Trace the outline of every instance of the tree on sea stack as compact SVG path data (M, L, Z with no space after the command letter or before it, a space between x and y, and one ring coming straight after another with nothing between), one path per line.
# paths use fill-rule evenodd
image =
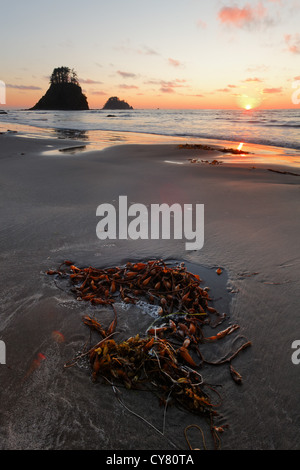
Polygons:
M61 68L56 68L54 69L50 78L50 84L69 83L73 83L79 86L79 84L76 72L75 72L73 68L72 70L68 67L59 67Z
M82 92L77 76L76 72L68 67L59 67L54 69L50 78L50 86L47 92L31 110L88 110L89 108L86 96Z

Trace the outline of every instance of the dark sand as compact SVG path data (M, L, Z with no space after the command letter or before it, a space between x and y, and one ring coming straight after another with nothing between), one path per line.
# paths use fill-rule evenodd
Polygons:
M300 339L299 300L299 176L272 172L267 169L300 173L299 168L260 162L258 155L264 155L264 150L256 147L256 156L234 164L225 154L200 151L179 150L176 145L124 145L91 152L42 154L45 150L82 145L86 142L51 139L27 139L4 133L0 138L1 223L0 236L1 281L0 290L1 306L0 339L6 343L7 365L0 365L1 394L0 409L0 448L4 450L17 449L116 449L137 450L141 449L174 450L167 437L181 450L188 450L183 432L186 425L199 423L207 435L207 447L212 448L207 426L201 419L170 407L166 413L165 438L144 422L130 413L116 400L109 385L94 384L84 363L66 370L63 365L81 351L90 334L80 318L95 308L77 301L67 292L61 290L45 272L56 267L67 258L82 266L98 266L119 265L127 261L159 258L185 260L198 270L217 298L223 297L218 307L228 311L228 322L240 324L239 333L252 342L252 346L235 358L234 365L243 378L243 386L238 386L231 380L227 368L220 367L202 372L213 384L221 384L222 403L220 425L230 424L222 436L222 449L300 449L300 406L299 402L300 368L291 362L292 342ZM96 207L103 203L116 203L120 195L127 195L129 203L180 203L205 204L205 244L200 251L187 252L182 240L99 240L96 236ZM164 409L158 405L156 397L129 391L122 391L125 404L162 431ZM134 307L123 311L119 305L119 339L144 332L154 318ZM236 348L237 344L233 335L227 338L216 352L219 357ZM225 163L216 166L189 162L190 158L209 160L216 158ZM46 357L35 370L31 367L40 352ZM111 311L103 308L103 323L111 321ZM223 277L215 275L215 269L220 266L224 269ZM198 434L193 437L195 447L202 446ZM62 333L65 341L59 342L55 331Z

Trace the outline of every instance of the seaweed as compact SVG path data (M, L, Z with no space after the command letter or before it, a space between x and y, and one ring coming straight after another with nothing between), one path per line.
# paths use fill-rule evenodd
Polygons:
M87 351L83 352L71 361L65 364L66 368L73 366L84 356L88 357L93 381L103 380L113 386L120 384L129 390L150 390L158 397L160 405L167 406L175 405L189 412L207 419L217 449L220 442L219 433L224 431L224 427L216 426L214 421L219 415L217 410L223 401L216 387L206 382L200 370L207 364L215 366L227 364L233 381L238 385L242 385L242 377L232 366L233 359L242 351L251 345L251 341L246 341L234 352L226 357L214 362L206 360L201 349L202 345L217 342L239 329L239 325L233 324L210 336L206 336L204 332L205 327L215 328L224 322L227 314L221 314L210 304L211 300L208 287L201 287L202 281L198 275L188 272L183 263L170 267L162 260L150 260L146 262L128 263L122 267L118 266L102 269L91 267L80 268L70 261L66 261L56 270L46 271L50 275L55 275L59 278L66 278L70 281L73 293L78 300L89 302L93 305L110 306L113 312L113 319L106 328L97 319L87 315L82 316L83 323L99 335L99 341ZM157 305L158 315L144 334L138 334L123 341L118 341L112 337L117 334L118 316L115 304L119 300L127 304L136 304L142 297L150 303ZM218 275L223 271L217 270Z

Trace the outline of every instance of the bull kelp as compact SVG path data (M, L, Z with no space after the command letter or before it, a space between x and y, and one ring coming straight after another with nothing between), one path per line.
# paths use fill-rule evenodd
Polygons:
M170 267L162 260L150 260L145 262L127 263L126 265L100 269L92 267L79 267L70 261L66 261L56 270L47 271L47 274L67 279L70 283L72 292L78 300L101 306L111 307L113 315L110 324L105 326L97 319L90 315L84 315L82 320L85 325L99 335L99 341L87 351L81 353L64 367L72 367L82 356L88 356L93 381L101 379L113 386L120 384L128 389L153 391L163 406L175 405L196 415L205 417L208 421L216 449L220 444L219 433L225 429L215 425L215 420L218 415L217 409L222 403L221 397L217 389L203 379L203 369L206 363L216 366L227 365L231 376L235 383L242 384L242 378L232 365L233 359L243 350L252 344L244 339L243 344L229 356L213 362L206 359L203 354L202 345L217 342L239 330L239 324L230 325L225 328L219 327L226 320L226 314L218 312L211 304L210 288L201 286L202 281L199 276L188 271L183 263ZM157 316L147 330L122 341L116 339L118 321L117 302L128 304L137 304L141 299L157 307ZM207 328L220 330L211 335L204 334ZM215 275L219 275L223 272L219 268Z

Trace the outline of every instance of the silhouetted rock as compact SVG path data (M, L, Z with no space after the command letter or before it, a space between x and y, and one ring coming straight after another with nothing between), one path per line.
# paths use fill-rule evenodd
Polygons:
M0 114L7 114L7 112L3 110L0 110Z
M128 103L123 100L121 100L117 97L112 97L108 99L103 108L103 110L112 109L117 109L124 110L133 109Z
M86 96L82 93L82 89L79 85L72 83L61 83L59 84L51 84L47 92L31 110L88 110L89 108Z
M50 86L47 92L31 110L88 110L89 108L86 96L83 94L77 78L76 72L67 67L60 67L54 69L50 79Z

